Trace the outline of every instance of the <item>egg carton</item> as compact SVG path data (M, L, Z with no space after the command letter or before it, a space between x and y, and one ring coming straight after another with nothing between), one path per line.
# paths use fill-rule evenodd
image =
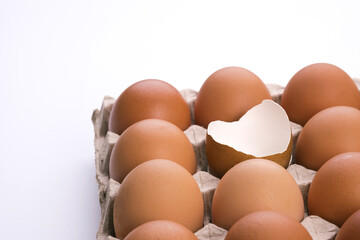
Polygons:
M100 110L96 109L92 115L92 120L94 127L95 137L94 141L95 151L96 178L98 185L99 199L101 210L101 218L97 233L97 240L118 240L115 236L113 221L113 210L114 200L120 187L119 183L109 177L109 163L111 152L119 135L108 130L108 122L110 113L113 105L116 99L105 95ZM194 105L197 94L195 90L189 89L185 89L180 91L191 111L191 126L183 132L189 139L196 155L197 167L197 171L193 176L200 188L204 202L204 227L195 233L199 240L221 240L225 238L228 231L211 223L211 207L213 195L220 179L214 176L209 173L205 149L206 129L200 126L194 124ZM294 151L287 171L292 175L299 187L303 197L305 209L304 217L301 223L308 231L314 240L329 240L334 239L339 229L337 226L317 216L308 216L307 209L307 198L309 187L317 171L311 170L299 165L295 164ZM280 103L284 87L276 84L266 84L269 90L273 101ZM302 129L300 125L291 122L293 145L293 152L295 148L297 139ZM354 79L359 91L360 89L360 79Z

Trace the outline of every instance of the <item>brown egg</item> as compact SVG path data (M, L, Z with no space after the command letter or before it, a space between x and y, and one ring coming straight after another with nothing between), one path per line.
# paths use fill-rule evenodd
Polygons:
M110 177L121 183L128 173L136 166L145 161L153 159L166 159L171 160L179 164L189 171L193 175L196 171L196 157L191 143L181 129L169 122L158 119L147 119L138 122L132 125L124 131L122 135L118 139L112 151L110 159L109 168Z
M271 211L258 211L247 215L238 220L231 228L227 234L225 240L269 240L273 239L280 240L287 240L291 239L302 240L312 240L312 238L304 226L297 221L287 216L277 212Z
M153 221L147 222L139 226L133 230L126 236L124 240L171 240L198 240L194 233L185 227L175 222L163 220Z
M227 172L220 181L214 193L212 205L212 222L218 226L228 230L237 220L250 213L263 210L269 210L279 212L297 221L302 220L304 213L304 205L302 196L299 188L292 176L280 165L272 161L264 159L250 159L242 162L236 165Z
M360 238L360 209L355 212L345 221L337 235L335 240L359 240Z
M237 120L248 111L252 107L261 103L265 99L271 99L270 93L261 79L249 70L239 67L226 67L215 72L209 76L202 86L197 96L194 109L195 123L206 128L211 121L220 120L229 122Z
M194 232L200 229L203 225L204 208L202 196L198 185L190 173L178 164L173 161L158 159L144 162L133 169L127 176L122 183L114 202L114 207L113 218L116 237L121 239L134 229L144 223L153 220L167 220L176 222L186 227Z
M109 119L109 130L118 134L120 134L127 128L134 123L144 119L153 118L166 120L174 124L184 131L190 126L190 109L178 90L171 85L161 80L147 79L136 83L127 88L117 99L111 111Z
M338 155L326 162L319 170L316 174L310 186L308 197L308 210L309 214L318 216L340 227L350 215L360 208L360 152L350 152Z
M309 120L300 133L296 144L295 155L296 163L310 169L317 170L329 159L343 152L360 151L360 110L351 107L341 106L336 106L324 110L318 113Z
M338 67L327 63L316 63L308 66L302 69L294 75L288 83L284 90L281 101L281 105L286 111L291 121L295 122L303 126L314 115L324 109L334 106L340 106L340 105L360 108L360 94L354 82L348 74Z

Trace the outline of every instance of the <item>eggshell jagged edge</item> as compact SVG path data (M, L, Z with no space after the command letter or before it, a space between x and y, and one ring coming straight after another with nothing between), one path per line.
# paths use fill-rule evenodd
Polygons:
M232 122L214 121L209 124L206 139L206 152L210 169L210 173L220 178L232 167L237 164L248 159L259 158L265 158L274 161L287 169L291 159L292 149L292 136L290 122L284 109L278 104L271 100L264 100L263 102L253 107L243 116L237 121Z
M108 171L110 155L113 147L119 135L111 132L107 129L110 112L113 105L116 99L105 95L100 110L96 109L93 111L92 118L95 136L94 140L95 150L95 160L96 180L98 184L99 200L101 211L101 216L97 234L97 240L116 240L113 225L113 202L120 187L119 183L109 178L109 171ZM193 176L198 184L203 195L205 212L204 217L204 227L194 234L201 240L209 239L218 240L225 238L227 231L211 223L211 206L213 194L220 180L208 172L208 168L205 150L206 129L200 126L194 125L194 118L193 114L194 104L197 94L195 90L187 89L180 91L183 96L190 107L192 119L192 125L184 132L187 136L192 144L196 155L197 163L197 172ZM298 185L302 193L305 205L305 211L302 223L314 240L329 240L334 238L339 229L335 225L324 220L316 216L307 216L307 193L312 180L316 172L303 167L294 163L293 157L287 170L294 178ZM280 103L284 87L274 84L266 84L269 90L273 101ZM302 127L295 123L290 122L292 133L293 150ZM354 79L357 84L360 90L360 79Z

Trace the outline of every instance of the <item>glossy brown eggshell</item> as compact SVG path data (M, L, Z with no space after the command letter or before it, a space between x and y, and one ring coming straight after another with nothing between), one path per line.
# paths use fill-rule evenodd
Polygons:
M302 240L312 240L311 236L305 228L297 221L287 216L277 212L271 211L259 211L247 215L240 219L234 224L226 235L225 240L270 240L274 239L279 240L287 240L291 239Z
M295 153L296 159L296 163L313 170L318 170L327 161L331 158L341 153L354 151L355 152L360 151L360 111L354 108L345 106L336 106L325 109L318 113L309 120L300 133L296 145Z
M360 209L355 212L349 217L347 219L342 226L337 235L335 240L359 240L360 238Z
M176 222L195 232L203 227L204 209L204 205L202 195L200 189L192 175L184 168L178 164L172 161L163 159L157 159L144 162L133 169L124 180L121 185L114 202L113 217L114 226L116 237L121 239L134 229L144 223L154 220L167 220Z
M248 214L263 210L269 210L279 212L297 221L302 221L304 213L304 205L302 196L300 190L293 177L282 167L278 164L272 161L264 159L250 159L237 164L226 173L220 181L214 193L212 205L212 222L218 226L223 228L229 230L236 221Z
M196 173L196 157L191 143L182 130L172 123L158 119L146 119L135 123L124 131L115 144L110 157L109 172L111 178L121 183L128 173L135 167L143 162L154 159L167 159L175 162L179 164L189 171L190 175Z
M348 106L360 109L360 94L355 83L349 75L337 66L326 63L316 63L305 67L296 73L290 80L284 90L281 101L281 105L286 111L290 120L303 126L304 126L309 119L317 113L329 107L336 106Z
M236 121L252 107L261 103L265 99L271 99L271 95L265 85L260 78L250 71L244 68L238 67L225 67L211 74L201 87L197 96L194 109L195 117L195 123L206 128L210 122L217 120L228 121L226 122Z
M146 79L138 82L132 85L122 92L120 96L117 99L111 111L109 119L109 130L120 135L128 127L138 121L151 118L162 119L171 122L183 130L186 130L190 125L191 118L190 113L190 109L179 91L170 84L160 80L152 79Z
M347 153L339 154L328 161L322 166L316 174L310 186L308 197L308 211L310 215L316 215L340 227L348 217L360 208L360 152L349 152Z
M159 220L155 221L150 221L143 224L139 226L132 231L126 236L124 240L198 240L194 233L182 225L175 222L163 220Z

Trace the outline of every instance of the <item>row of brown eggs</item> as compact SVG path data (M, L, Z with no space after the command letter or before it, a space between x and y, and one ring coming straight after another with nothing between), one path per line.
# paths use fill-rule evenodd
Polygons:
M300 70L289 82L284 91L281 101L281 105L286 111L291 121L295 122L304 126L307 121L321 111L334 106L343 106L319 114L305 127L296 150L296 158L298 163L310 169L317 170L324 162L337 154L348 151L360 151L360 127L356 124L360 118L360 113L353 108L360 109L360 94L354 82L346 73L336 66L322 63L308 66ZM257 76L244 68L236 67L227 67L219 70L212 74L204 83L197 96L194 109L195 124L202 126L206 128L211 121L220 120L229 122L238 120L245 112L265 99L271 99L270 94L265 85ZM190 110L179 92L171 85L159 80L145 80L132 85L121 94L115 103L109 119L109 130L119 134L132 124L144 119L154 118L169 121L185 131L190 125ZM329 145L326 139L335 137L339 140ZM327 129L335 129L331 133ZM314 141L318 144L309 144Z
M189 127L191 119L189 107L176 89L165 82L157 80L145 80L132 85L119 96L111 112L109 122L109 130L121 135L112 152L110 163L110 177L122 183L114 208L114 223L117 237L122 238L135 228L151 220L164 219L179 222L194 232L202 226L203 204L200 191L195 187L196 183L191 176L196 170L196 161L192 146L182 131ZM360 112L351 106L359 108L360 100L359 93L351 78L339 68L329 64L313 64L299 71L290 81L284 92L281 103L291 120L303 124L308 121L300 135L296 150L296 158L300 163L304 158L301 154L314 156L310 149L320 143L324 149L317 150L320 155L326 153L325 159L330 159L329 152L339 153L360 150L345 146L354 146L359 142L356 138L359 134L355 123ZM256 180L253 175L237 174L230 180L224 177L221 182L229 181L229 190L223 190L225 183L220 183L214 196L213 211L213 221L228 230L240 218L256 210L273 210L298 221L302 218L288 213L304 211L300 193L301 205L298 198L298 187L279 187L283 184L292 184L293 179L285 177L286 180L278 181L280 173L269 179L261 178L272 172L267 168L269 160L265 160L257 167L257 161L251 161L254 171L259 172ZM200 90L195 103L195 123L205 127L214 120L235 121L251 108L265 99L271 98L267 88L256 75L245 69L237 67L230 67L218 70L207 79ZM227 202L236 198L235 189L243 200L242 206L251 206L236 210L237 205L233 206ZM360 197L348 195L345 199L350 200L345 203L353 208L358 207ZM337 185L344 186L350 181L350 187L355 187L357 180L353 178ZM347 125L349 130L337 142L337 136L341 136L343 125ZM319 199L317 206L326 210L324 200ZM318 188L324 190L323 181L328 182L325 176L325 180L319 180ZM288 200L296 205L292 207L287 206L287 210L279 210L288 204ZM252 185L257 182L269 184L261 190L260 185ZM272 196L290 195L290 199L283 199ZM240 187L242 184L248 188L233 188L236 181ZM216 207L218 200L222 194L223 203ZM336 105L345 105L350 107L327 108ZM222 224L221 221L226 222L232 217L231 223ZM310 162L321 158L315 155ZM316 194L309 194L309 202ZM321 134L314 133L323 127ZM224 216L217 219L217 213ZM327 194L339 194L335 191ZM334 145L324 146L329 142ZM255 209L250 208L255 202ZM329 207L334 208L338 202ZM229 207L226 211L222 206ZM245 183L247 178L251 183ZM251 191L256 191L251 197ZM288 194L289 190L295 194ZM335 124L338 128L330 126ZM303 165L307 166L305 159ZM355 172L356 168L350 166ZM325 95L320 91L326 91ZM145 162L152 159L160 159ZM230 171L236 171L235 167ZM341 116L340 120L335 118Z

